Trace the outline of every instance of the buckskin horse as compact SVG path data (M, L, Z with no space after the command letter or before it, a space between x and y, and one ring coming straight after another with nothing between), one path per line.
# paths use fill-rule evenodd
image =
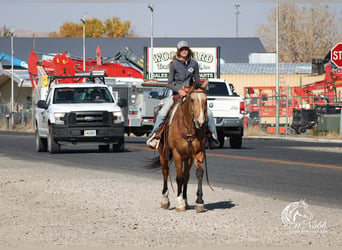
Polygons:
M207 139L207 124L208 120L207 111L207 98L205 90L208 83L206 79L200 88L195 89L193 85L190 88L187 97L178 99L179 104L176 105L171 124L166 123L161 141L158 147L159 154L159 158L155 159L162 165L163 185L161 205L162 208L168 209L170 205L168 187L169 164L172 159L176 168L177 195L176 204L176 211L184 211L189 207L187 201L187 187L189 179L190 170L193 162L196 168L196 175L198 180L197 195L195 209L198 213L204 211L204 205L202 188L203 170L203 164L205 160L205 147ZM170 113L173 112L171 108Z

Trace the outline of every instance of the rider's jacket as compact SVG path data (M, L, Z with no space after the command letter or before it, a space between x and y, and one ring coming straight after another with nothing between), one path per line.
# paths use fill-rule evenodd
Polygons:
M200 85L199 68L198 62L190 57L189 59L188 57L187 63L181 60L174 60L170 63L170 67L168 81L168 87L173 90L173 94L178 93L178 91L184 86L189 86L192 80L195 84L197 89Z

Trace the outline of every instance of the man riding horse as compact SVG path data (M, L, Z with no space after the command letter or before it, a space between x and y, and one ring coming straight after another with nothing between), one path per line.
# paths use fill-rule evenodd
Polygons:
M200 88L199 66L197 61L193 59L194 53L190 48L187 41L180 41L177 45L177 51L170 65L168 81L168 87L173 91L173 95L179 94L182 98L183 97L187 96L189 89L190 84L193 82L196 88ZM166 118L171 107L173 106L174 102L173 96L169 96L165 101L164 105L160 110L156 119L156 121L150 137L146 142L147 146L155 150L158 146L160 138L157 138L156 134L161 126L164 122ZM208 125L210 132L210 136L208 136L208 145L210 149L219 148L219 143L217 139L217 135L215 122L213 118L212 112L208 109Z

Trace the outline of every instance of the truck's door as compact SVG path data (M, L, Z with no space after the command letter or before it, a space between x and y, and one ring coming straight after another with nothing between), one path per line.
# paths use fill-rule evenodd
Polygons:
M46 109L39 109L38 119L39 127L39 134L44 137L48 136L47 135L48 124L49 114L49 106L51 105L52 99L52 92L51 90L48 94L46 101L46 103L48 106L48 108Z

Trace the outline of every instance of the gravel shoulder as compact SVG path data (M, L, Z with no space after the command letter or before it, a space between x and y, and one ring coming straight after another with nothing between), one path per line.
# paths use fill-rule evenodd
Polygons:
M205 182L203 187L206 212L196 213L193 207L195 199L196 187L193 183L188 186L188 194L190 209L185 212L175 212L176 195L169 185L171 206L168 210L160 209L162 176L159 181L132 175L66 167L45 162L33 163L10 159L0 154L0 247L123 247L223 247L227 246L288 247L312 246L317 247L342 247L342 209L324 207L307 204L314 217L309 224L302 224L297 229L282 224L281 213L290 202L233 191L217 187L212 191Z

